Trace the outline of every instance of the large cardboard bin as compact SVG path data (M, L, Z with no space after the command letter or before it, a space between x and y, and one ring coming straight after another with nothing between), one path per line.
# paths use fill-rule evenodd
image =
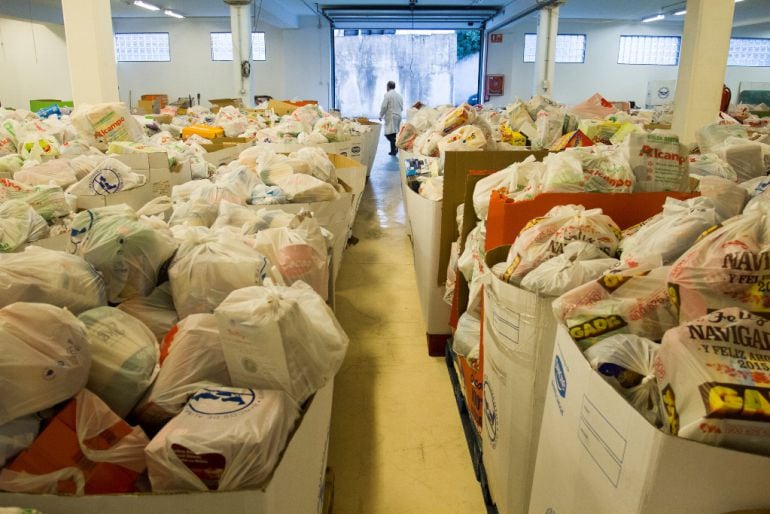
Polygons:
M666 434L653 426L622 397L591 367L564 327L558 326L545 403L529 512L540 514L637 514L680 513L719 514L742 509L766 508L770 503L768 480L770 473L770 457L750 454L704 444Z
M201 514L223 513L232 514L279 514L318 513L322 512L333 390L333 383L329 383L315 394L307 408L272 476L262 489L228 492L206 492L167 494L130 494L118 495L70 496L0 493L0 506L22 506L37 509L46 514Z

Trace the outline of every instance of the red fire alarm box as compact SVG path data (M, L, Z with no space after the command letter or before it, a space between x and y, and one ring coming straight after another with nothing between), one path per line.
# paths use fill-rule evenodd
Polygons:
M490 35L490 43L502 43L503 41L503 34L501 33L493 33L491 34Z
M504 75L486 75L486 88L488 96L502 96L504 93Z

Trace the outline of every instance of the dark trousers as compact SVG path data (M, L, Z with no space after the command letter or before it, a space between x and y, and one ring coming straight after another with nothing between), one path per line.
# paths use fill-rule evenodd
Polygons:
M393 156L394 155L398 152L395 142L397 134L393 133L394 134L387 134L385 135L386 139L390 142L390 152Z

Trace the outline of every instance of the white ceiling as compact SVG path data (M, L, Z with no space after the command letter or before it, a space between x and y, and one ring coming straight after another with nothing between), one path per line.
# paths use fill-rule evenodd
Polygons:
M662 10L669 12L685 2L678 0L568 0L561 8L560 17L568 19L621 20L639 20ZM313 0L255 0L257 6L261 5L260 19L272 25L283 28L297 28L299 16L314 16L316 6L374 5L408 6L408 0L320 0L317 5ZM0 14L12 16L61 22L61 0L0 0ZM221 0L147 0L165 8L169 8L190 17L215 17L228 16L230 8ZM770 0L746 0L736 3L734 25L740 26L770 22ZM505 7L507 12L516 12L533 4L535 0L418 0L419 6L466 6L485 7L494 6ZM110 0L114 17L155 17L164 15L134 6L127 0Z

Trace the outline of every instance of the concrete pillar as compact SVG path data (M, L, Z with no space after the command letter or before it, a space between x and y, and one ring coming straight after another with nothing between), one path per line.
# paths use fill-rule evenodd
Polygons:
M73 101L76 106L80 104L119 101L119 96L110 1L76 0L61 0Z
M242 66L246 61L250 70L253 64L251 52L251 19L249 9L249 5L244 6L230 5L230 18L231 30L233 41L233 68L232 72L233 76L235 97L240 97L245 106L253 106L254 102L254 91L253 82L254 72L250 71L249 76L244 78Z
M719 112L727 62L734 10L734 2L725 0L687 0L686 10L675 97L672 130L679 135L681 142L690 143L695 140L695 133L697 129L716 120Z
M559 10L558 6L542 8L539 12L539 18L537 34L537 49L535 63L534 86L534 95L539 95L552 96L555 70L555 63L556 41L558 30Z

